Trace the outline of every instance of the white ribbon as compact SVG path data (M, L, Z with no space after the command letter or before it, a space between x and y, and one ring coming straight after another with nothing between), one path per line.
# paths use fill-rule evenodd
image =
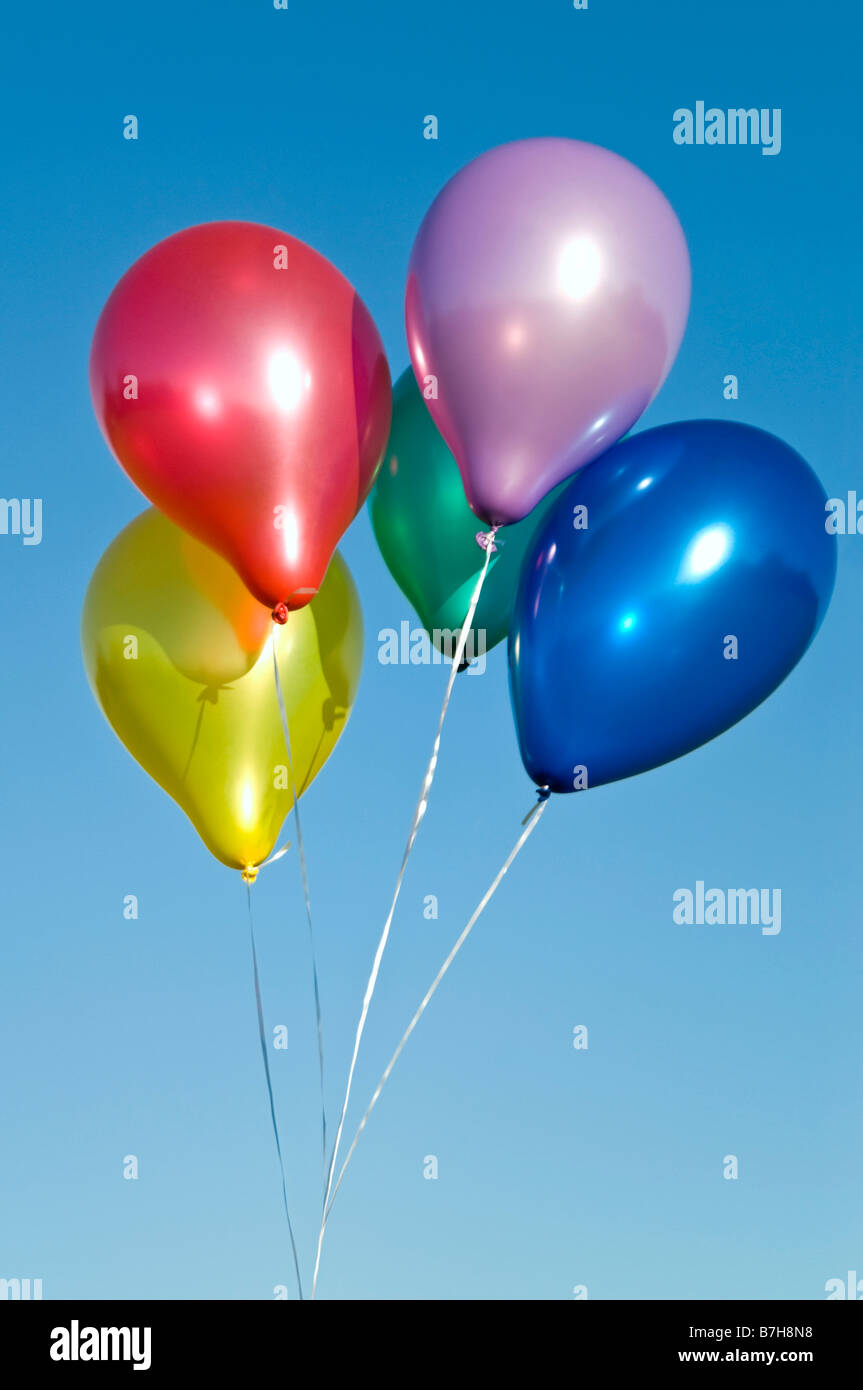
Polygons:
M328 1172L314 1269L312 1295L313 1300L315 1295L334 1173L351 1092L360 1045L407 866L421 822L427 809L429 793L434 780L440 747L442 731L456 677L460 668L483 586L495 548L494 539L498 528L494 527L489 533L479 533L484 538L485 559L475 587L453 659L439 719L431 756L427 766L398 875L390 908L376 950L361 1009L341 1112Z

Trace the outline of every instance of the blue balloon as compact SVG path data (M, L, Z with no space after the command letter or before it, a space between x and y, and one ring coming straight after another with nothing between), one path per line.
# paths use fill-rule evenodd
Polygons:
M807 463L783 441L757 428L729 422L691 421L648 430L623 441L574 477L549 512L525 555L509 638L510 688L522 759L536 784L559 793L604 784L654 768L689 752L729 728L763 701L799 662L823 620L833 588L836 565L836 538L826 532L825 491Z

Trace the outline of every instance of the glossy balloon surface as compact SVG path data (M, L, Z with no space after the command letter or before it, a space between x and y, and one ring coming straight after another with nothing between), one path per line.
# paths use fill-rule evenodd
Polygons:
M276 632L279 667L289 721L295 781L301 793L317 775L340 737L355 698L362 662L362 620L358 597L347 567L337 552L315 599L276 630L266 609L253 600L229 565L151 508L128 525L103 554L87 589L82 620L82 648L89 681L103 713L131 754L188 815L209 850L225 864L242 870L258 865L270 854L293 801L273 672L271 634ZM165 854L183 852L171 844Z
M387 438L391 398L389 374L379 335L365 306L342 274L314 249L274 228L245 222L219 222L188 228L151 247L122 277L104 307L94 335L89 371L96 415L114 453L142 492L176 523L227 558L252 593L267 607L301 608L319 588L335 546L368 494Z
M538 532L524 563L509 644L511 694L523 762L536 784L563 792L596 786L654 768L705 743L745 716L774 690L802 657L825 615L834 583L837 543L825 528L825 492L812 470L792 448L765 431L729 422L693 421L649 430L622 442L568 484ZM587 508L587 529L574 529L575 508Z
M691 270L683 232L673 209L655 184L635 166L607 149L570 139L542 138L512 142L483 153L455 175L436 198L420 227L411 255L406 298L406 325L412 364L420 386L433 378L439 395L427 405L460 467L469 504L488 524L509 524L526 516L555 485L622 438L657 393L677 353L688 316Z

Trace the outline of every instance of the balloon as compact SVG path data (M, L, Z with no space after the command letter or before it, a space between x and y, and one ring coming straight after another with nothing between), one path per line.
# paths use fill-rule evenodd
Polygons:
M368 494L387 438L391 397L389 372L377 330L365 306L340 272L310 247L274 228L246 222L216 222L186 229L155 245L126 272L108 299L95 330L90 361L91 390L97 417L111 448L134 482L172 520L228 559L253 594L283 621L285 610L301 608L319 588L337 542Z
M477 519L467 503L457 465L430 416L411 369L406 370L394 387L392 427L382 466L369 499L369 509L376 540L392 576L412 604L439 651L452 658L457 634L462 628L485 554L476 542ZM507 634L522 558L540 517L550 504L548 498L523 522L508 528L491 560L478 605L467 649L468 656L488 651Z
M294 777L300 793L310 784L338 741L356 695L362 657L362 622L359 601L347 566L336 552L317 595L281 629L274 628L266 609L253 600L228 564L151 508L126 527L103 554L87 589L82 620L82 645L89 682L103 713L131 754L188 815L210 852L230 867L248 870L267 859L293 802L268 634L278 632L277 653L289 724Z
M762 430L731 422L691 421L645 431L620 444L569 483L538 532L525 560L509 637L510 687L522 758L532 780L555 791L579 790L643 772L683 755L731 727L764 700L790 672L808 648L826 612L836 573L836 541L825 529L825 493L814 473L794 449ZM574 529L575 507L586 507L587 529Z
M504 144L476 158L451 179L426 213L411 254L406 299L406 325L412 363L421 386L433 377L438 393L427 405L459 465L470 506L491 526L524 518L555 485L604 451L627 432L659 390L679 348L688 315L691 270L684 235L672 207L651 180L628 161L600 147L569 139L541 138Z

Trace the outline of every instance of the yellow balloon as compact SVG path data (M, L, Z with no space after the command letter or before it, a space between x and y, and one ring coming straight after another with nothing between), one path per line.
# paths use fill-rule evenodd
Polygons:
M82 618L82 649L90 685L106 718L132 755L188 815L208 849L227 866L250 872L270 855L293 799L274 677L271 644L274 639L289 726L294 777L299 795L308 787L337 743L355 699L362 662L362 618L358 594L347 566L337 551L317 595L278 629L226 562L151 508L126 527L104 553L89 583Z

